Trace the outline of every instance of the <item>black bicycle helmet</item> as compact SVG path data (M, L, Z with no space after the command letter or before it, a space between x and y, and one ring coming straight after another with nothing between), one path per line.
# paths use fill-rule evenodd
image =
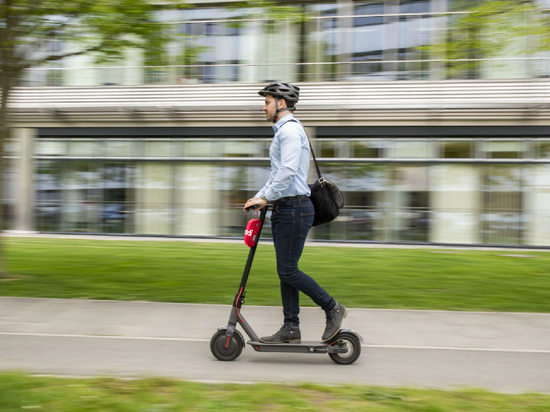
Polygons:
M282 111L289 111L293 112L296 108L294 104L299 101L299 87L286 83L278 82L271 83L257 93L262 96L270 95L274 97L276 106L277 107L275 115L273 118L273 123L276 123L278 121L279 113ZM280 97L290 103L294 103L292 107L288 107L283 109L279 109L278 100Z
M262 96L270 95L274 97L282 98L289 102L298 102L299 98L299 87L293 85L288 83L276 82L271 83L257 93Z

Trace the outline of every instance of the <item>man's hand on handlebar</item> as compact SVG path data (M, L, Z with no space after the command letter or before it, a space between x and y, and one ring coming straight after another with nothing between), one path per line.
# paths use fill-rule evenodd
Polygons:
M256 210L262 209L267 203L267 201L263 199L259 198L252 198L248 200L244 206L243 211L246 212L253 209Z

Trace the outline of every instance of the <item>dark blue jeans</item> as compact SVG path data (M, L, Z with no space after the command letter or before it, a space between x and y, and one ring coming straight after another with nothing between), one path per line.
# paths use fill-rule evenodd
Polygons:
M304 247L307 235L312 225L314 217L314 208L310 199L305 197L291 198L274 202L271 219L274 244L276 253L277 269L279 275L285 325L299 325L299 291L307 295L319 306L324 310L330 309L335 303L334 299L313 279L298 268L298 263Z

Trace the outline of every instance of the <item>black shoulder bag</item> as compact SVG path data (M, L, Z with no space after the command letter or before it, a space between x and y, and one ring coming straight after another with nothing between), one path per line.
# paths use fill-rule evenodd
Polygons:
M317 172L318 178L313 184L309 184L311 191L310 197L315 209L315 214L313 226L315 226L330 222L336 218L339 214L340 209L344 206L343 196L335 184L322 176L310 141L306 133Z

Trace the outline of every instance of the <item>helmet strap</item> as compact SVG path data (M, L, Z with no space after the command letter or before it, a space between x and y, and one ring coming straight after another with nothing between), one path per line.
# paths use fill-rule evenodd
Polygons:
M278 104L279 100L277 96L275 96L276 110L275 116L273 118L273 123L275 123L278 121L279 113L283 111L289 111L293 112L295 109L295 107L289 108L278 109Z
M278 121L278 117L280 110L278 106L279 100L277 96L275 96L276 112L273 118L273 123L276 123Z

